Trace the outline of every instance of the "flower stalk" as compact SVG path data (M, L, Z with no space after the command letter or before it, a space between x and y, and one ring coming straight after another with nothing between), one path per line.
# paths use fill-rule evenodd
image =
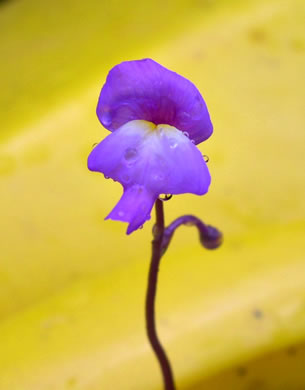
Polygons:
M164 254L170 243L174 233L178 227L182 225L195 226L198 230L201 244L207 249L217 249L222 242L222 235L219 230L209 225L205 225L199 218L191 215L186 215L178 218L165 228L163 204L162 200L157 199L155 203L156 217L156 222L153 229L152 254L149 272L146 299L146 325L147 335L153 350L154 351L160 366L163 378L164 390L174 390L176 389L171 365L164 349L159 340L156 328L155 307L155 301L157 289L158 275L161 258Z
M156 223L153 230L154 236L152 243L152 254L148 280L148 284L146 298L146 325L147 335L153 350L155 353L161 368L164 385L164 390L175 390L175 387L173 375L170 363L164 350L158 338L156 329L155 310L155 302L159 267L160 261L162 257L163 251L162 247L164 234L164 217L163 204L161 200L157 199L155 204L156 214Z

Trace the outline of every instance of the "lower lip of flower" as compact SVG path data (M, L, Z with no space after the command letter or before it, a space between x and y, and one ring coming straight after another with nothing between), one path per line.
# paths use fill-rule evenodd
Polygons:
M112 133L93 149L88 160L89 170L98 171L110 178L121 183L124 189L123 196L113 211L109 214L109 218L130 223L129 233L142 225L150 216L150 212L154 202L161 193L179 194L190 193L201 195L207 192L210 182L210 176L204 160L199 150L192 143L187 133L167 124L156 124L143 120L134 120L127 123ZM144 211L140 206L145 204Z

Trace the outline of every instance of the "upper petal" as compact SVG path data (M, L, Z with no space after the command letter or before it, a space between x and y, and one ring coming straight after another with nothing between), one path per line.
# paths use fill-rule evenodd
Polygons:
M188 137L174 127L163 125L157 127L151 123L144 121L133 121L126 124L108 136L93 149L88 159L88 166L90 170L101 172L119 182L126 188L136 185L144 186L150 193L157 196L162 193L169 193L173 194L190 193L201 195L207 192L211 181L210 175L206 164L199 150Z
M190 81L150 59L123 62L113 68L109 73L100 95L97 108L97 115L103 126L113 132L124 124L133 120L146 120L158 124L168 124L188 133L191 139L197 144L205 140L212 134L213 128L205 102L198 90Z

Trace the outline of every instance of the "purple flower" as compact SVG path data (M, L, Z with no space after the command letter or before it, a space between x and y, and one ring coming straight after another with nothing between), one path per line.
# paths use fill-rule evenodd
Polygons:
M118 220L129 223L127 235L143 225L150 217L151 209L159 195L165 193L175 194L190 193L202 195L208 191L211 179L207 166L200 152L195 145L205 140L212 134L213 128L205 102L197 89L190 81L167 69L150 59L124 62L114 67L109 73L100 95L97 108L97 115L103 126L113 132L92 150L88 159L88 168L92 171L102 172L105 176L122 183L124 191L122 197L106 219Z

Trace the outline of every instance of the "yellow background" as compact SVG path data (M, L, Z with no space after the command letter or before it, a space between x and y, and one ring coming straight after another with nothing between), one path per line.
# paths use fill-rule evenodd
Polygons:
M203 198L190 195L176 196L164 205L167 221L185 213L192 213L222 230L225 237L224 245L217 251L205 251L198 243L197 232L185 226L178 231L162 263L157 303L158 329L171 359L179 390L301 390L305 388L305 188L304 74L305 58L304 4L302 0L232 1L201 0L107 1L71 1L6 0L0 4L0 390L156 390L162 388L159 369L146 339L144 328L144 297L149 262L152 221L130 236L125 236L126 224L103 220L122 194L119 185L87 170L86 161L92 145L108 135L94 116L98 95L109 69L120 61L149 57L193 81L206 99L215 129L214 135L199 147L208 156L213 186Z

